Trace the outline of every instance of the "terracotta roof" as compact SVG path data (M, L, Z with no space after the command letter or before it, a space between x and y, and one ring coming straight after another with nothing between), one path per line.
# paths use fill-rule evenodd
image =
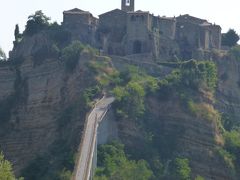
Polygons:
M133 12L135 11L131 12L127 12L127 13L132 14L149 14L149 11L143 11L139 10L137 11Z
M67 11L62 12L65 14L92 14L90 12L81 10L82 9L75 8Z
M116 12L119 12L126 13L126 12L119 9L115 9L110 11L109 11L105 13L99 15L99 17L102 16Z

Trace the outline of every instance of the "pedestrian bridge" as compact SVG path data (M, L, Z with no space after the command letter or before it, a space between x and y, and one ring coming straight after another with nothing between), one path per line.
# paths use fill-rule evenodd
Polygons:
M114 100L114 97L104 97L100 100L99 100L91 111L88 115L86 119L82 136L80 145L78 150L78 154L75 166L73 175L72 180L89 180L93 179L95 169L97 165L97 145L106 143L112 138L117 138L117 127L116 122L113 121L113 115L111 111L111 105Z

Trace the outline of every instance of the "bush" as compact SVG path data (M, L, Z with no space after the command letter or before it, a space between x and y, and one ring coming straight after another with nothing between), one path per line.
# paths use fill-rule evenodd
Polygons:
M203 177L198 175L195 179L196 180L204 180L204 178Z
M224 149L219 147L218 149L217 147L217 152L220 157L221 157L223 161L232 172L235 171L235 167L234 163L235 159L235 156Z
M40 31L47 28L49 26L49 22L50 18L44 15L44 13L40 10L38 11L36 11L35 14L29 16L28 19L25 31L24 30L24 34L31 36L31 35L35 34Z
M133 179L142 180L147 180L151 178L153 173L152 172L149 168L147 162L143 160L135 161L129 160L126 155L124 151L124 146L121 144L115 142L115 143L100 146L98 149L98 167L96 171L96 174L94 179L99 179L97 180L104 179L124 179L129 180Z
M75 41L70 44L70 45L63 49L61 58L65 63L66 70L69 72L72 72L75 68L78 63L78 61L80 57L80 55L83 49L84 49L84 45L80 42L79 41Z
M181 71L182 77L181 82L185 85L191 88L196 89L206 89L212 91L214 91L217 83L217 71L216 66L213 62L207 61L203 61L197 62L196 60L192 60L185 63L183 63L181 67Z
M239 40L239 36L234 29L228 29L230 30L226 33L222 35L222 44L223 46L227 46L231 47L236 45Z
M14 175L12 168L12 166L10 162L4 159L4 156L2 152L0 152L0 180L17 180ZM19 180L23 180L23 178L19 178Z
M236 163L240 168L240 130L233 130L229 132L225 132L224 136L225 140L225 149L236 157Z
M129 117L131 119L135 119L135 120L143 115L145 110L144 103L145 90L144 89L139 83L135 82L130 82L124 87L118 87L114 88L113 92L115 97L116 97L117 105L118 112L122 112L123 113L125 117Z
M212 121L218 122L222 119L221 118L220 114L216 111L212 105L204 103L195 103L191 100L189 101L188 102L188 108L190 112L198 118L203 118L207 120Z
M189 165L189 160L185 158L176 158L174 162L174 169L175 173L173 174L175 174L175 178L181 180L190 180L191 170L190 166Z
M114 86L120 83L121 81L120 77L119 76L119 72L115 69L112 67L111 60L108 58L103 58L105 59L98 60L94 60L90 62L89 61L88 67L89 67L91 72L92 72L96 75L96 79L102 88L103 87L109 87L106 89L109 89ZM92 51L89 47L90 52L95 53L93 49Z
M240 45L234 47L232 47L229 52L229 55L235 59L239 61L240 61Z
M1 49L3 48L0 48L0 61L6 61L7 60L5 52Z

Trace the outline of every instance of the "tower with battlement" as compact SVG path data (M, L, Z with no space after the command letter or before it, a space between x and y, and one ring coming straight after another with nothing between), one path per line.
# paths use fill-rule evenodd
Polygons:
M122 0L121 9L122 10L126 12L133 12L134 10L134 0Z

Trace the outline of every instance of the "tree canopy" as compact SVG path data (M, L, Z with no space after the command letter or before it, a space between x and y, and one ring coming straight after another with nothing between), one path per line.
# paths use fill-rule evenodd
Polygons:
M237 43L239 40L239 36L234 29L228 29L230 30L226 33L222 35L222 45L225 46L233 47L233 46L237 45Z
M96 172L96 175L94 179L99 180L107 180L105 179L114 180L123 180L121 179L128 180L136 179L141 180L147 180L151 178L152 176L152 172L149 168L147 162L143 160L136 161L128 160L128 159L124 151L124 147L122 144L116 143L111 143L113 144L103 145L98 149L98 163L99 167Z
M6 55L2 48L0 46L0 61L6 60Z
M13 173L12 166L10 162L4 159L4 156L2 152L0 154L0 180L17 180L14 175ZM21 180L23 180L23 178L18 179Z
M41 30L42 30L50 25L49 22L50 18L45 15L44 14L41 10L37 11L36 10L35 14L29 16L28 19L25 31L25 34L30 35L32 35L40 31Z

